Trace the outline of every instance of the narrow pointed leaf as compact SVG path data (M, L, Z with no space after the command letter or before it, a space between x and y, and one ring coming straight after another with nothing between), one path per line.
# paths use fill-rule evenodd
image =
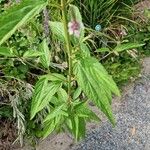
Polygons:
M40 60L42 64L45 68L49 68L50 64L51 56L48 45L47 44L46 40L47 39L43 40L42 44L41 42L40 51L44 54L40 56Z
M115 47L114 51L120 52L131 49L140 47L146 44L131 43L127 43L125 44L120 44Z
M30 50L26 51L23 55L23 57L28 58L33 57L37 57L43 55L44 55L44 53L39 51Z
M62 102L67 102L68 98L68 95L66 91L62 88L61 87L57 93L58 95L58 99Z
M44 125L43 134L43 139L44 139L55 130L55 121L53 119L52 121Z
M57 107L49 114L47 116L44 120L44 122L48 121L54 118L59 115L61 115L62 108L64 107L64 104L61 105Z
M74 100L78 98L80 95L82 91L82 90L79 86L75 91L73 95L73 98Z
M39 112L41 110L49 103L53 96L58 90L60 86L60 83L48 83L48 79L46 78L42 78L36 83L35 88L35 90L33 95L31 109L31 119L33 119L37 112Z
M87 118L91 120L100 121L100 118L92 111L83 103L82 103L77 106L75 108L76 115L82 118Z
M46 75L41 76L41 78L46 78L51 81L58 81L63 82L67 81L66 77L65 77L61 74L55 73L51 73Z
M110 52L110 49L106 47L102 48L100 48L95 51L97 52Z
M46 1L44 0L24 0L18 4L13 6L5 12L1 14L0 21L0 45L5 42L8 38L10 38L12 34L14 34L15 31L23 25L25 24L32 18L42 10L46 5Z
M11 57L15 56L13 53L12 49L5 47L0 47L0 55L8 57Z
M64 32L63 23L59 22L54 22L50 21L49 24L52 32L54 36L62 42L63 42L65 41L65 37L64 34L65 36Z
M71 131L73 134L76 140L77 141L81 140L80 139L85 137L86 124L84 118L81 118L76 115L71 118L71 123L70 121L71 125Z

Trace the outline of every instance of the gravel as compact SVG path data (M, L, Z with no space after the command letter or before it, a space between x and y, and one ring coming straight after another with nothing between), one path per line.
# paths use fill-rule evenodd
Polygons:
M132 92L127 92L127 93L123 98L123 100L120 107L115 113L116 118L117 122L117 124L114 129L109 122L101 123L101 126L100 126L94 130L93 130L87 134L86 138L81 142L73 147L72 150L150 150L150 79L147 74L147 77L143 76L138 82L134 84L132 88Z

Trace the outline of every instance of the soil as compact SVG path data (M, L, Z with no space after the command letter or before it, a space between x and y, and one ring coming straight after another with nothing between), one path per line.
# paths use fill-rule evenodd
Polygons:
M14 149L14 146L12 144L17 135L15 128L15 126L13 126L13 122L7 119L7 120L1 118L0 121L0 150L9 150Z

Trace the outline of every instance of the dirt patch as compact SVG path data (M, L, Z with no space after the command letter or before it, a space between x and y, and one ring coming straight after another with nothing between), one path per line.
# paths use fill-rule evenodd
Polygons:
M15 128L15 126L14 126L12 121L7 120L3 119L1 119L0 122L0 150L9 150L14 149L14 146L12 144L14 141L17 135Z

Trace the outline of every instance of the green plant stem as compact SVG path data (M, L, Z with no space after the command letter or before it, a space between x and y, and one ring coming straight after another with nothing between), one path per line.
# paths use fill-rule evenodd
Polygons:
M69 70L68 77L68 97L69 95L68 102L70 105L71 101L71 85L72 69L72 60L71 55L72 57L72 50L71 46L70 39L68 31L68 27L67 14L67 7L66 9L67 4L66 0L61 0L62 14L64 28L65 38L67 51L68 57Z

